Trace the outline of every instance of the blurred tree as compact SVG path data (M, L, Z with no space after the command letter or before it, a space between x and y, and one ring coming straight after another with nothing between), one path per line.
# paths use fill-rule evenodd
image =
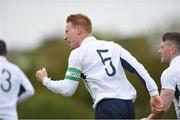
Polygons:
M68 58L70 53L70 49L62 39L58 38L47 38L41 46L34 50L27 52L19 54L15 53L10 54L9 58L14 62L18 64L25 72L30 79L33 84L35 88L36 92L35 96L30 99L26 102L22 104L18 105L18 109L20 118L80 118L94 118L94 111L92 107L92 102L91 98L89 94L85 88L81 80L77 90L75 94L71 98L67 98L60 95L57 95L51 92L46 88L41 85L43 84L38 83L35 77L35 73L39 68L46 67L49 74L52 78L56 80L60 79L64 79L64 75L66 71L68 62ZM161 64L157 54L152 54L152 47L148 40L148 38L144 36L135 36L131 38L123 39L119 37L115 36L107 35L109 40L112 40L121 45L126 49L134 56L138 59L137 60L143 64L150 74L155 80L160 89L160 83L159 79L162 72L166 67L165 65ZM145 117L150 113L149 102L149 96L147 92L136 75L131 74L128 72L126 72L130 81L136 89L138 94L136 102L136 118L140 118ZM171 108L166 118L175 118L174 108ZM103 35L97 34L98 39L107 39Z

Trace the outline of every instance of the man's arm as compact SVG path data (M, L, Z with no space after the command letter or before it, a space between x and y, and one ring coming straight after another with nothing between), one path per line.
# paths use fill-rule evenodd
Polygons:
M164 117L166 113L169 109L171 105L172 101L174 97L174 90L168 89L162 89L160 94L161 100L162 98L163 105L162 110L158 108L151 113L148 117L149 119L153 119L162 118Z
M159 94L158 89L158 88L155 82L149 74L148 72L141 63L137 61L137 59L133 56L126 50L123 48L121 48L121 53L120 57L121 63L124 69L125 69L132 73L136 74L139 79L145 88L149 93L151 97Z
M155 82L149 74L142 64L138 62L136 58L131 55L128 51L123 48L121 48L121 53L120 57L121 63L124 69L125 69L132 73L135 73L142 83L146 89L149 93L151 97L150 103L152 112L154 112L152 111L158 107L162 107L162 102L159 95L158 88Z
M47 76L47 72L45 68L44 68L42 69L41 69L36 72L36 76L39 81L43 83L43 85L47 87L47 88L53 92L58 94L62 94L64 96L72 96L74 93L79 83L79 81L71 80L68 79L55 81L54 80L50 80ZM69 74L69 72L65 73L68 74Z
M150 100L151 110L153 112L161 111L163 106L162 100L160 96L158 95L154 96L152 96Z

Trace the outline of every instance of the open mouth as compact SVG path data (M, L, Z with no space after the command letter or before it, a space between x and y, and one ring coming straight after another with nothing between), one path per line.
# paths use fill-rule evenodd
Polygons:
M65 41L69 44L70 44L70 41Z

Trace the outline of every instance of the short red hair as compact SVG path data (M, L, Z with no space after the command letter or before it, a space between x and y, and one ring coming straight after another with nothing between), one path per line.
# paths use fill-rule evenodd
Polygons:
M92 26L91 21L87 16L80 13L76 14L72 14L67 17L66 22L66 23L71 22L74 26L79 25L83 27L88 33L91 33L92 31Z

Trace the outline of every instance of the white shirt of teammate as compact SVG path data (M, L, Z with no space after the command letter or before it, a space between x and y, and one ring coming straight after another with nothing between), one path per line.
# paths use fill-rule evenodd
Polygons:
M171 60L170 65L166 70L164 70L161 76L161 82L162 88L166 89L170 89L177 92L180 91L180 55L178 56L177 56L173 59ZM177 98L178 96L178 101L175 97L173 100L175 106L177 118L180 118L180 99L178 95ZM178 88L176 91L176 87Z
M0 119L14 120L18 119L17 111L16 108L17 102L20 102L33 95L34 93L34 89L30 82L23 72L21 71L19 67L9 62L8 61L4 56L0 56Z
M43 85L47 86L47 88L56 93L62 94L66 96L71 96L75 91L79 83L79 81L83 74L84 82L86 87L90 93L94 102L94 109L99 101L105 98L114 98L128 100L136 100L136 90L128 80L125 73L124 69L126 69L133 73L136 73L148 91L151 96L158 95L158 89L156 84L145 69L142 64L141 64L126 50L119 45L115 43L111 42L97 40L95 37L91 36L85 39L81 44L81 46L73 50L69 56L68 67L64 80L55 81L55 82L46 77L43 81Z

